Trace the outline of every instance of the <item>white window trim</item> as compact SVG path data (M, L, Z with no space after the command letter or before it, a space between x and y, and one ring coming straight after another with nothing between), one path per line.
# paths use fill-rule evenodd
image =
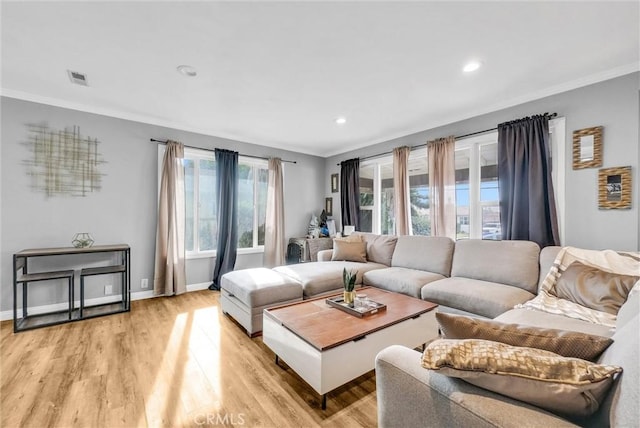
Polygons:
M552 164L552 177L558 222L560 245L564 245L565 241L565 205L566 201L565 197L566 193L565 181L566 175L566 117L558 117L549 121L549 130L551 134L550 140Z

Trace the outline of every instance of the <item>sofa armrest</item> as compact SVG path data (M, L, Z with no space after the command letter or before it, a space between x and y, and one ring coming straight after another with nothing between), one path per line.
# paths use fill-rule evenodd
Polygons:
M559 417L531 405L499 395L467 383L459 379L451 378L421 367L421 353L402 346L394 345L383 350L377 355L375 364L378 411L378 426L382 428L389 427L440 427L449 426L484 427L519 427L534 426L574 427L577 426Z
M319 262L322 261L331 261L332 256L333 252L333 249L325 249L327 250L322 250L317 253L317 259Z

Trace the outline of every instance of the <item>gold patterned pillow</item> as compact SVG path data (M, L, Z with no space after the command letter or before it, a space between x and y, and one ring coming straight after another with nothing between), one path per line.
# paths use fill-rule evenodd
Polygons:
M476 339L458 340L441 339L433 342L427 346L422 357L422 364L424 368L435 370L444 375L463 379L472 384L565 416L584 417L593 414L604 400L616 374L622 372L622 368L616 366L600 365L580 359L563 357L554 353L534 348L518 347L496 342Z
M475 339L490 340L511 345L542 349L559 354L563 356L595 361L608 346L613 342L611 338L570 331L532 327L518 324L508 324L492 320L479 319L466 316L441 313L436 313L436 317L445 339Z

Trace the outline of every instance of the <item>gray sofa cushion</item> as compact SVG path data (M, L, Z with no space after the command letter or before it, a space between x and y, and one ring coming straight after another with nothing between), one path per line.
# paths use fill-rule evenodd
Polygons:
M253 268L229 272L222 276L221 281L221 288L239 300L250 308L298 299L302 299L302 290L300 284L288 277L266 268Z
M640 315L637 311L635 317L619 328L613 336L614 344L609 347L600 358L599 363L622 366L624 370L619 379L614 385L607 398L595 416L596 422L591 426L632 427L638 427L640 419L640 408L638 404L640 400L640 362L639 355L640 343L638 331L640 331ZM639 306L635 305L636 312Z
M527 241L501 241L479 240L460 240L456 242L451 273L451 277L462 277L515 286L532 293L537 294L537 288L539 272L539 257L540 249L536 243Z
M397 241L391 262L391 266L418 270L436 273L448 277L450 274L454 248L454 242L450 238L444 237L412 236L398 236Z
M554 261L562 247L556 246L549 246L544 248L540 251L539 260L539 271L538 290L552 266Z
M511 324L519 324L543 328L550 328L574 331L589 334L610 337L613 333L611 328L601 325L565 316L538 311L531 309L512 309L495 318L496 321Z
M419 298L421 297L421 288L426 284L441 279L446 278L442 275L424 271L399 267L393 267L389 268L369 271L364 274L364 284L374 286L378 288Z
M493 318L511 309L516 305L524 302L533 298L533 294L520 288L498 283L466 278L457 278L448 278L430 283L424 286L421 291L422 299L486 317Z
M391 266L391 262L398 237L393 235L380 235L369 233L355 232L351 235L358 236L362 236L366 244L367 260L374 263L383 264L387 266Z
M304 297L308 298L334 290L343 288L342 277L344 268L357 271L357 275L356 284L362 284L363 274L370 270L387 268L387 266L371 262L365 263L342 261L331 261L327 262L313 262L289 265L277 267L272 270L283 274L301 284Z

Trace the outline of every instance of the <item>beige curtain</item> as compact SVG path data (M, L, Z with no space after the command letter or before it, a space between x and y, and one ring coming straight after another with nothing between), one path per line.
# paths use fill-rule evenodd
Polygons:
M185 257L184 239L185 223L184 169L182 162L184 155L184 144L168 140L164 157L159 198L156 244L156 250L154 280L154 295L174 295L186 292Z
M395 230L397 235L412 235L411 211L410 200L409 177L408 164L411 147L404 146L393 149L394 200Z
M456 217L455 194L455 164L454 160L455 152L455 139L451 135L450 137L438 139L427 143L430 203L431 219L431 232L432 236L446 236L455 240L456 236Z
M285 246L284 223L283 171L282 170L282 161L278 158L270 158L268 164L269 173L266 212L264 254L264 265L267 267L273 267L285 264Z

